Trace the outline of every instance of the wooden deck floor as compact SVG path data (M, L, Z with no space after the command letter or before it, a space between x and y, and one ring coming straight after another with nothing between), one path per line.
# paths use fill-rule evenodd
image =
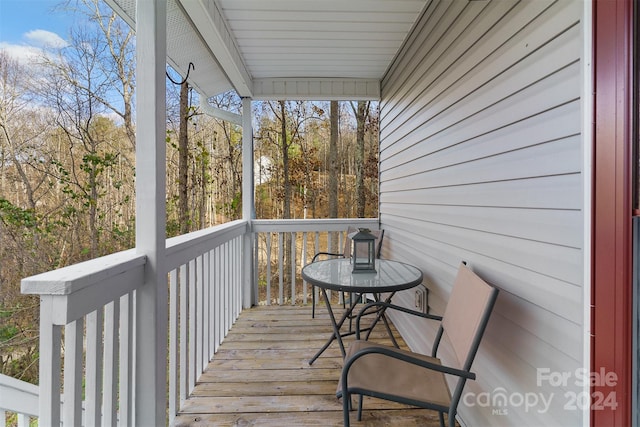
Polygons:
M334 396L343 361L336 342L311 366L307 362L322 345L330 334L331 329L326 309L319 310L313 320L309 307L253 307L243 312L224 341L214 359L208 366L174 423L179 426L342 426L342 402ZM439 426L437 412L414 409L377 399L366 398L362 422L356 422L356 412L351 413L352 426ZM384 328L378 328L378 341L382 341ZM345 345L353 338L348 337Z

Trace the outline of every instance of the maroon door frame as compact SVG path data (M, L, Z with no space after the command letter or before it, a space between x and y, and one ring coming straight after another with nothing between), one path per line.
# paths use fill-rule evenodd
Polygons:
M592 372L614 372L618 378L614 385L602 384L592 386L592 400L602 393L606 396L614 391L617 407L591 405L591 426L631 426L631 406L632 368L631 362L632 340L632 226L632 166L633 62L633 0L593 0L594 56L594 124L592 256L592 317L591 366Z

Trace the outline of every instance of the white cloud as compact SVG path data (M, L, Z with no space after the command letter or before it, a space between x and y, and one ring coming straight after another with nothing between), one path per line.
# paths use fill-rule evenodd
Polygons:
M4 42L0 42L0 50L2 50L10 57L22 63L27 64L37 63L43 56L51 56L52 50L54 50L66 47L69 44L57 34L46 30L36 29L23 34L23 39L26 43L14 44Z
M61 48L65 47L69 44L57 34L46 30L37 29L28 32L24 34L24 38L27 40L33 45L44 48Z
M43 51L39 48L31 46L23 45L11 44L3 42L0 42L0 50L4 51L8 56L21 63L30 63L35 62L38 58L42 56Z

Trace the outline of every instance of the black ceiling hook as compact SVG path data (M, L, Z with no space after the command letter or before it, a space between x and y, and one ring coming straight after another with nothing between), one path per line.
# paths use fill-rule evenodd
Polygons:
M172 79L172 78L167 71L166 75L169 80L174 84L180 86L186 82L188 80L191 69L195 70L195 66L193 62L189 62L187 73L186 77L180 82L176 82L176 81Z

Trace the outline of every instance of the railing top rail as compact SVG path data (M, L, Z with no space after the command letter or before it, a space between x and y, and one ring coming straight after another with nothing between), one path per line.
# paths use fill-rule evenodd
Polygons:
M83 289L109 280L146 263L146 255L138 254L135 249L131 249L65 267L26 278L21 280L21 290L23 294L69 295Z
M168 239L166 245L166 265L167 271L173 270L188 261L222 244L246 233L249 229L249 222L245 220L236 220L230 222Z
M336 219L292 219L276 220L268 219L252 220L252 231L257 232L281 231L300 232L331 231L344 231L348 226L363 227L368 227L374 229L379 227L379 218L338 218Z
M3 396L0 400L0 410L14 412L31 416L38 416L39 386L29 383L4 375L0 374L0 396Z
M311 231L340 231L351 225L356 226L378 228L378 218L340 218L338 219L307 219L267 220L238 220L206 229L168 239L166 249L166 267L168 271L177 267L195 256L247 232L250 228L255 232L282 231ZM134 248L29 277L22 280L21 289L23 294L58 295L69 295L83 289L111 279L146 263L145 255L137 253Z

